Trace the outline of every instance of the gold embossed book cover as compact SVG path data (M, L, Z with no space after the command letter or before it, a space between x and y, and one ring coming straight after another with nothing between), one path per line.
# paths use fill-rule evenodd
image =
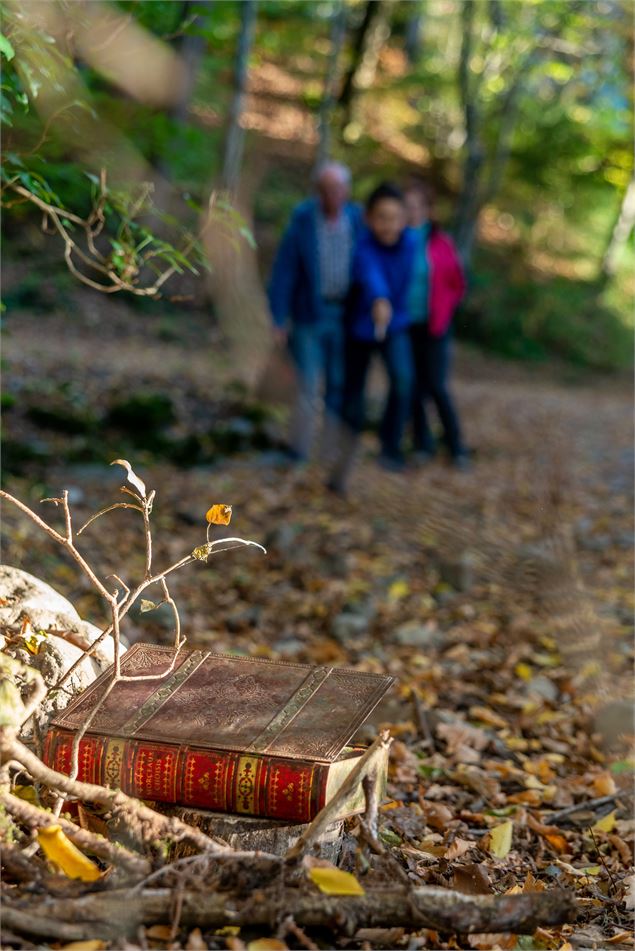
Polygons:
M79 744L79 779L116 786L137 797L214 810L306 821L312 818L340 786L364 750L346 748L349 741L392 684L392 677L326 666L317 667L195 650L180 650L137 643L122 657L121 672L129 680L119 681L107 695ZM112 680L112 671L106 672L54 719L46 741L45 760L61 772L70 772L74 736L101 700ZM346 808L348 814L362 808L363 798L360 790Z

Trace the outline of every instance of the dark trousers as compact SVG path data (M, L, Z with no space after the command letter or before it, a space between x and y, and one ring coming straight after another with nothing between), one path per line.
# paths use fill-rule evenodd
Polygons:
M346 342L345 359L344 407L343 411L344 421L355 434L362 431L365 415L365 390L368 371L374 354L378 353L384 364L389 378L389 394L380 430L380 436L383 454L394 459L400 459L403 433L411 408L414 377L410 339L407 329L386 337L384 341L378 342L361 340L349 337Z
M427 323L415 323L409 327L415 370L415 381L412 412L414 450L433 453L435 449L435 441L430 428L425 404L427 400L432 400L436 407L443 429L443 438L452 456L460 455L464 450L462 443L458 417L448 387L448 378L451 360L451 341L449 332L438 338L429 333Z

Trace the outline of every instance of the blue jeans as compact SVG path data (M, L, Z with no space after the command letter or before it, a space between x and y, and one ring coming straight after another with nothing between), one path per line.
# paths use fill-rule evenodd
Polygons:
M389 380L389 393L383 418L380 428L380 436L383 453L391 459L401 460L401 447L403 432L411 409L413 382L414 377L411 346L408 330L404 329L379 342L361 340L349 337L346 344L346 368L343 416L345 421L354 433L362 432L365 415L365 389L368 370L374 353L379 354L385 366Z
M289 348L296 368L298 387L296 404L291 425L290 446L298 456L305 459L309 456L314 437L322 396L328 417L332 419L339 417L342 405L344 378L344 350L343 307L337 304L324 305L325 315L323 320L316 324L294 324L289 339Z

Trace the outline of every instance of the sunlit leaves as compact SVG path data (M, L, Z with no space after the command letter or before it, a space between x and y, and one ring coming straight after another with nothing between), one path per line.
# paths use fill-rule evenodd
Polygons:
M59 825L54 825L38 830L38 841L47 858L52 862L66 875L71 878L77 878L87 882L98 880L101 875L99 868L85 856L76 847L68 838Z
M218 525L227 525L230 523L232 514L232 506L224 504L213 504L206 513L206 519L208 523Z
M496 826L490 831L488 839L488 849L491 854L498 858L505 858L511 849L513 830L513 824L510 819L505 822Z
M363 888L353 874L334 867L323 867L319 866L308 869L308 875L311 880L324 894L331 895L362 896L365 892Z

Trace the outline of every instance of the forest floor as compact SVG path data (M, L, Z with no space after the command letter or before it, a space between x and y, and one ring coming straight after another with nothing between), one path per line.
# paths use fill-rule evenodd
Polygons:
M398 685L364 731L368 740L386 723L394 735L387 803L381 809L381 839L413 882L485 894L567 887L576 893L582 910L578 924L537 931L533 938L511 935L454 936L423 930L414 945L403 928L364 938L376 947L632 948L633 863L631 682L633 601L631 392L628 381L549 366L511 364L459 345L454 386L474 464L469 472L454 472L441 457L425 468L388 476L377 467L371 432L347 502L326 492L322 467L285 468L274 445L285 416L278 406L271 414L241 385L230 385L240 374L203 310L184 311L178 322L73 288L61 308L42 313L23 311L8 321L4 339L5 443L33 448L5 478L4 487L42 512L39 499L68 487L76 524L117 497L122 470L108 468L107 461L125 455L157 496L154 512L155 565L168 564L205 540L205 511L216 501L234 506L230 532L260 542L268 551L236 550L174 576L171 587L190 646L392 673ZM105 611L87 582L33 525L8 506L3 517L3 560L41 577L71 599L83 616L99 624ZM161 446L138 445L107 416L114 402L138 393L169 396L174 419L157 422L170 445L196 432L203 439L221 428L230 442L188 468L161 460ZM82 549L104 577L114 571L128 580L140 574L143 565L142 534L131 512L117 511L96 522L81 538ZM136 615L124 633L133 639L170 643L170 622L160 611ZM71 433L60 431L59 406L87 423ZM240 948L240 940L208 934L206 946ZM377 374L372 405L378 407L383 383ZM36 409L55 409L53 422Z

